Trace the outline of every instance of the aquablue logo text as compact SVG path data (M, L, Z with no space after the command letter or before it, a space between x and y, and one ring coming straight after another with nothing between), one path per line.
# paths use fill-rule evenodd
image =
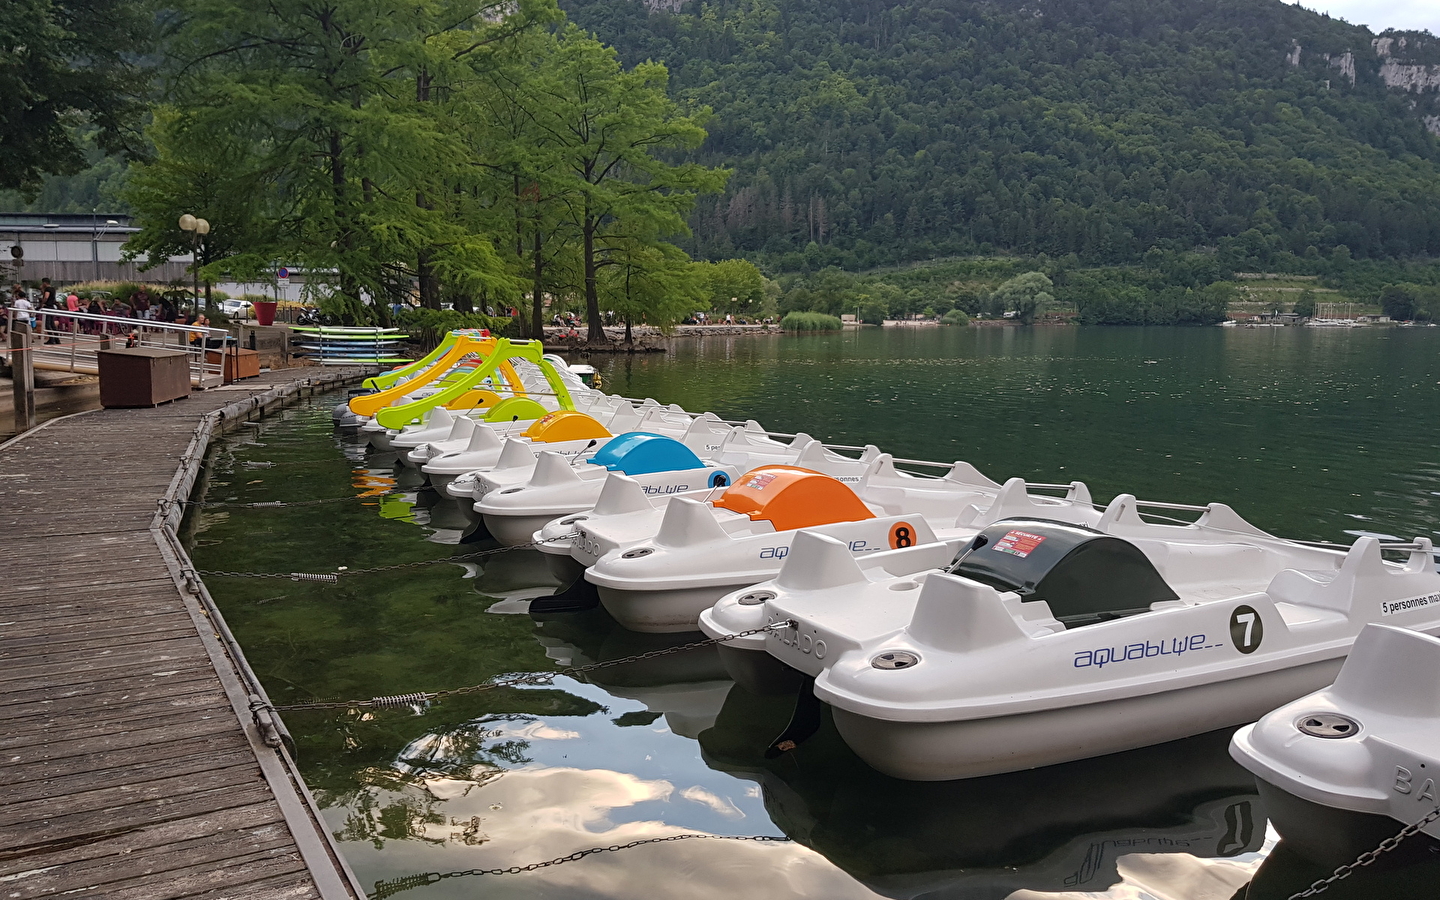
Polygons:
M1179 656L1186 653L1223 646L1216 643L1208 643L1206 634L1194 634L1187 636L1163 639L1156 643L1144 641L1116 647L1105 647L1075 652L1073 666L1077 668L1097 667L1141 659L1165 656Z

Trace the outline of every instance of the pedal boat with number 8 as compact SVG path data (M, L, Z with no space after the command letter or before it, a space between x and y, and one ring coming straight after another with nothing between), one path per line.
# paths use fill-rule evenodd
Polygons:
M816 529L827 535L850 556L868 556L921 544L950 541L952 552L992 517L1022 512L1084 522L1100 518L1083 483L1065 485L1066 497L1033 496L1019 477L1000 487L964 463L957 463L946 478L922 478L897 471L889 454L879 454L854 485L803 468L758 470L748 474L707 504L684 496L671 499L651 539L621 547L597 521L576 522L575 558L602 553L583 577L597 587L601 603L624 627L643 632L686 631L698 628L700 615L726 593L776 577L802 529Z
M1246 722L1331 682L1363 626L1377 621L1431 633L1440 632L1440 584L1429 539L1388 545L1364 536L1347 550L1286 541L1255 528L1222 503L1201 507L1146 503L1121 494L1091 527L1025 517L997 521L979 532L949 565L936 566L945 549L917 547L856 560L842 543L822 535L801 535L776 580L725 597L701 618L702 631L717 638L773 623L792 623L770 634L726 642L726 654L764 651L777 662L812 679L814 696L831 705L838 731L861 758L883 773L909 780L948 780L1017 771L1152 745ZM1189 524L1156 523L1140 517L1145 508L1202 512Z
M593 508L551 520L531 535L537 549L549 558L552 568L562 580L571 582L609 550L627 550L655 537L670 502L680 496L705 504L719 497L731 482L704 484L674 494L657 494L624 473L612 469L605 479ZM844 456L802 432L786 444L779 443L748 427L732 429L713 452L695 452L711 464L728 466L746 474L745 480L761 469L790 468L823 473L853 486L869 480L878 470L881 451L872 445L861 448L859 458ZM967 468L965 480L990 482ZM721 513L722 521L751 520L743 515L737 517ZM820 517L815 522L840 520ZM908 472L902 478L916 480Z

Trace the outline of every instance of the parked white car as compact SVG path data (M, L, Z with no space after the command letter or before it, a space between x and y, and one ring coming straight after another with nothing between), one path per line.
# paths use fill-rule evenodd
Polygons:
M255 317L253 305L250 301L239 299L226 299L221 302L220 309L226 316L232 319L247 319Z

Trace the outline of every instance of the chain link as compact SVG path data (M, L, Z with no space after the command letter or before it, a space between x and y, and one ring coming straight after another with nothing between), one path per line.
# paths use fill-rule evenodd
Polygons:
M579 860L592 855L608 852L618 852L649 844L691 840L718 840L764 842L788 842L792 840L787 836L755 835L722 835L687 833L662 837L638 840L626 844L592 848L541 862L526 865L487 869L477 868L441 873L435 872L412 875L388 881L377 881L374 892L367 895L372 900L381 900L412 888L434 884L446 879L484 875L499 875L520 874Z
M230 502L214 501L192 501L188 500L172 501L161 500L162 506L172 502L177 504L211 509L224 508L247 509L304 507L357 500L368 500L404 492L387 490L379 493L371 493L330 498L296 501Z
M1348 877L1359 869L1373 864L1384 854L1395 849L1406 839L1414 835L1440 818L1440 806L1419 820L1404 827L1396 834L1381 841L1377 847L1360 855L1355 861L1339 867L1330 875L1316 881L1304 890L1291 895L1287 900L1298 900L1316 895L1324 891L1333 884Z
M340 576L357 576L472 560L517 550L530 549L540 545L544 541L533 541L528 543L427 560L356 569L340 566L335 573L269 573L216 570L190 570L194 575L203 576L268 579L285 579L296 581L319 582L333 584L338 583ZM549 540L555 540L574 537L573 533Z
M576 676L602 669L639 662L795 626L793 621L787 620L717 638L708 638L672 647L654 650L628 657L569 667L550 672L531 673L463 687L432 692L418 692L344 701L323 701L269 706L276 711L371 708L396 708L427 704L446 697L479 693L512 687L535 686L546 684L557 675Z

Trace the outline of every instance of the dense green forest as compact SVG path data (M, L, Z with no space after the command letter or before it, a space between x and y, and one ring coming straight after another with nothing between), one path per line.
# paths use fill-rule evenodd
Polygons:
M1094 324L1200 324L1218 321L1236 296L1234 272L1288 272L1406 318L1440 313L1440 39L1424 33L1372 32L1277 0L652 0L529 0L517 5L486 0L340 0L320 10L294 0L179 0L147 30L138 0L55 0L54 26L0 36L25 52L0 65L0 82L22 83L20 111L0 131L0 208L134 212L144 230L132 249L158 259L189 246L174 224L177 212L193 211L218 224L201 249L206 278L262 273L280 260L338 271L333 307L364 317L362 297L418 295L425 306L519 305L537 328L543 297L586 311L595 337L602 309L624 321L669 322L697 307L749 314L854 313L869 321L918 313L1034 317L1049 305ZM56 48L91 41L113 24L134 51L83 58L30 53L19 39L53 34ZM22 13L27 0L0 0L0 8Z
M693 220L696 250L711 257L743 253L782 270L857 269L946 255L1009 251L1108 263L1137 261L1146 251L1216 248L1234 264L1262 267L1344 251L1365 258L1440 255L1440 145L1423 120L1436 112L1435 90L1418 93L1386 88L1371 32L1276 0L927 0L899 4L882 0L707 0L653 13L637 0L563 0L569 17L617 48L623 61L662 60L670 67L674 95L715 110L699 160L736 169L724 197L702 199ZM1394 35L1385 49L1406 63L1440 63L1440 41Z

